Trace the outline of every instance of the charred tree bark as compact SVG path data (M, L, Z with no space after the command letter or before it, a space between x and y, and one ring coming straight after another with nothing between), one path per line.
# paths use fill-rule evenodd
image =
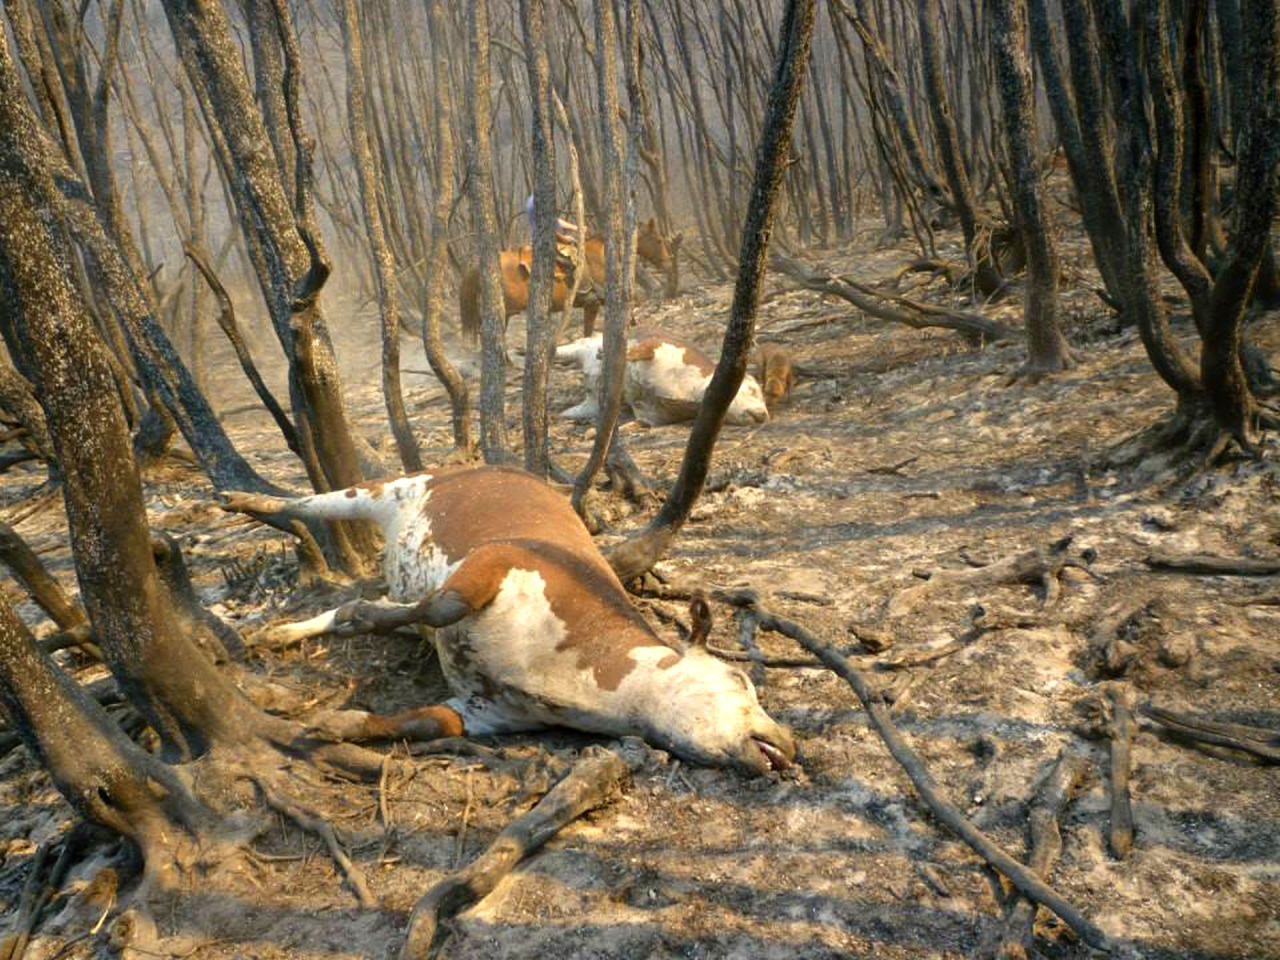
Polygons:
M59 225L34 207L43 170L36 167L20 126L0 122L0 295L17 304L17 325L43 401L53 444L64 470L63 492L83 602L111 670L160 736L166 757L188 758L202 753L212 736L235 736L249 706L233 685L177 629L156 573L137 468L130 453L129 435L102 344L90 324L78 292L69 280L71 254ZM0 83L0 113L11 115L21 89ZM0 45L0 79L13 76L4 45Z
M289 130L288 110L285 101L285 65L276 23L276 12L274 0L239 0L247 24L254 70L254 92L274 154L282 183L287 184L294 181L297 171L297 157Z
M575 480L572 500L576 510L583 515L585 499L607 455L620 412L626 360L626 331L630 305L625 277L623 210L625 194L621 140L617 125L618 109L616 67L615 28L610 0L598 0L595 4L596 77L603 167L601 178L603 189L603 207L602 211L605 269L605 322L596 432L587 462ZM633 20L634 9L630 1L627 5L627 20ZM632 29L627 35L628 44L635 37Z
M1256 452L1257 407L1239 361L1244 315L1270 235L1280 187L1280 13L1274 0L1243 0L1241 7L1249 97L1240 143L1231 249L1214 286L1201 357L1201 372L1217 425L1246 451ZM1268 417L1269 425L1275 427L1274 418Z
M167 765L132 742L98 704L39 651L32 636L0 594L0 702L33 757L43 765L66 800L87 819L131 838L142 852L153 880L172 885L172 858L179 841L174 833L184 833L193 839L211 829L215 819Z
M340 20L343 32L346 72L348 120L364 220L377 283L377 291L382 323L382 383L384 399L402 467L408 473L422 470L420 451L406 412L400 376L400 348L401 320L394 259L388 244L382 216L384 193L379 168L374 162L365 115L365 99L364 50L358 10L354 0L343 0Z
M470 54L467 73L467 179L474 231L474 249L479 270L482 333L481 412L481 449L486 462L503 462L509 457L505 417L506 354L503 297L499 275L499 250L496 230L491 165L490 130L490 80L488 0L473 0L468 9L468 38Z
M1058 372L1073 364L1071 353L1057 322L1057 304L1059 264L1040 187L1036 145L1038 141L1029 60L1027 54L1027 17L1025 0L991 0L990 6L995 65L1003 111L1004 130L1012 176L1012 199L1016 220L1027 257L1027 273L1024 308L1029 355L1024 370L1031 377Z
M1213 281L1206 266L1188 242L1183 217L1183 185L1186 156L1185 103L1174 72L1168 37L1169 21L1167 0L1148 0L1143 10L1146 27L1144 42L1148 83L1153 103L1157 152L1155 165L1153 194L1157 245L1162 259L1188 293L1197 329L1203 333L1206 324Z
M1102 144L1092 140L1090 130L1102 120L1088 113L1101 107L1095 102L1098 94L1093 75L1080 64L1086 80L1070 86L1060 67L1054 41L1056 31L1052 29L1044 0L1029 0L1031 37L1047 98L1079 203L1081 216L1106 291L1113 303L1122 304L1125 299L1123 256L1126 230L1122 220L1113 171L1110 165L1111 139ZM1089 25L1080 0L1064 0L1064 15L1075 61L1083 54L1083 48L1096 48L1096 41L1083 35Z
M1178 394L1179 405L1191 413L1201 403L1202 391L1198 371L1171 333L1157 291L1149 236L1152 220L1151 173L1151 141L1144 98L1138 74L1138 49L1122 11L1101 0L1092 0L1102 49L1112 66L1111 84L1116 100L1117 124L1122 138L1117 160L1117 188L1124 199L1126 224L1123 230L1125 312L1136 324L1157 374ZM1098 91L1096 46L1079 51L1083 75L1077 78L1077 87ZM1086 114L1082 103L1080 118L1089 117L1088 139L1104 135L1100 116ZM1101 99L1088 101L1095 109L1102 110Z
M994 296L1002 287L1002 281L992 261L987 238L979 242L979 216L977 203L961 154L959 138L951 106L951 99L944 83L939 38L938 0L917 0L922 65L926 94L942 165L949 185L953 205L963 230L967 252L974 268L977 289L985 297Z
M548 437L547 388L555 339L550 317L556 254L555 226L556 214L555 160L552 117L550 67L547 49L545 0L520 0L520 12L531 104L531 139L533 178L533 221L529 226L532 235L533 259L529 285L523 391L524 460L526 470L545 479L551 470ZM569 314L572 304L566 299L563 313Z
M285 111L296 160L291 202L261 113L256 107L222 6L197 0L165 0L164 7L177 50L205 112L205 122L223 150L235 188L240 225L262 271L258 277L276 333L288 358L291 401L311 484L318 491L354 485L364 479L344 405L336 362L318 296L330 270L313 223L311 145L300 127L298 100L300 60L286 4L276 0L274 24L284 56L283 87ZM349 572L360 572L376 553L376 543L368 524L351 523L339 528L338 541L350 544L340 559Z
M467 383L446 355L441 334L441 320L448 262L448 223L453 202L455 150L453 131L454 122L451 80L448 69L448 40L441 0L429 0L428 13L432 52L432 74L435 92L433 127L436 157L431 214L431 233L423 307L423 333L424 347L430 367L449 395L455 452L469 458L473 451L470 398Z
M750 204L747 210L733 302L721 356L694 423L677 482L651 526L613 550L608 559L621 579L627 581L647 571L666 551L686 520L706 481L713 448L726 412L742 381L750 359L761 286L766 265L778 191L787 165L796 108L807 70L815 13L815 0L788 0L779 32L780 40L757 159Z

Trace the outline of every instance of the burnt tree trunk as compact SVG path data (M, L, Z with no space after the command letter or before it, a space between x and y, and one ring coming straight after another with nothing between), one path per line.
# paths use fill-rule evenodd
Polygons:
M1002 288L1002 282L992 261L989 249L989 239L979 237L980 220L977 203L963 160L949 93L944 83L939 38L938 0L917 0L922 67L928 104L943 169L949 185L953 206L960 221L968 254L975 272L976 287L983 297L992 297Z
M505 417L505 385L506 371L505 310L499 272L499 251L496 229L491 167L489 25L488 0L473 0L468 9L468 38L470 55L467 64L467 141L468 183L474 233L473 249L479 270L482 343L482 365L480 398L481 450L486 462L503 462L509 457Z
M555 343L554 328L550 320L556 253L555 226L557 214L550 71L546 33L546 0L520 0L520 10L531 105L531 133L534 209L529 228L532 236L533 258L529 284L523 390L524 463L527 470L543 479L549 474L547 388ZM567 299L563 308L566 317L572 308Z
M423 468L419 447L409 422L402 390L400 370L400 347L401 323L395 264L387 239L382 216L384 193L379 165L375 165L365 115L364 48L356 0L342 0L341 21L345 51L348 119L363 216L374 267L381 318L382 342L382 387L389 420L402 467L407 472L417 472Z
M441 319L448 264L448 223L454 196L454 175L455 149L453 134L454 121L451 84L448 68L448 37L441 0L429 0L428 13L432 52L432 75L435 91L435 107L432 126L435 145L436 161L433 179L430 246L427 265L427 280L423 295L423 333L424 347L430 367L449 395L455 453L469 459L473 451L470 396L466 382L447 356L441 334Z
M1280 182L1280 13L1274 0L1241 0L1248 97L1240 140L1231 248L1215 284L1201 357L1202 377L1218 427L1247 451L1256 451L1257 408L1239 360L1244 316L1270 236ZM1268 418L1268 425L1275 427L1274 418Z
M1157 245L1162 259L1187 292L1197 328L1202 334L1208 321L1209 302L1213 281L1205 264L1188 241L1183 215L1183 186L1186 151L1185 106L1173 66L1168 34L1169 20L1166 0L1149 0L1142 9L1147 29L1143 44L1146 54L1147 80L1153 104L1157 152L1155 161L1153 194Z
M1123 229L1124 311L1137 325L1149 358L1158 374L1177 394L1180 408L1192 414L1203 398L1197 368L1173 336L1158 295L1149 233L1152 225L1151 171L1151 141L1144 98L1138 74L1138 49L1122 11L1101 0L1091 0L1103 52L1112 65L1111 87L1115 92L1117 120L1121 140L1116 162L1118 192L1124 199L1124 212L1127 222ZM1076 85L1079 91L1082 78L1090 90L1100 92L1096 84L1097 46L1086 47L1087 37L1081 37L1079 51L1082 69ZM1103 118L1086 114L1082 103L1080 119L1089 121L1089 138L1104 135L1097 129ZM1101 100L1089 102L1101 110Z
M184 760L204 752L213 736L237 737L240 724L253 708L177 628L171 604L157 576L137 469L131 455L129 435L103 345L89 322L81 296L69 279L71 254L60 225L33 206L47 173L17 124L0 121L0 295L17 304L17 326L42 399L54 448L64 469L63 493L83 602L107 662L126 694L140 707L160 737L166 757ZM4 45L0 44L0 118L14 116L21 94Z
M1028 351L1025 373L1033 377L1061 371L1072 364L1071 352L1059 328L1057 317L1059 263L1040 186L1037 150L1038 141L1029 58L1027 54L1027 18L1025 0L990 0L994 57L1012 180L1012 203L1022 243L1027 255L1027 274L1024 304Z
M584 500L607 455L620 412L626 360L626 330L629 313L628 291L624 276L625 262L623 215L626 187L623 174L623 158L618 123L615 29L610 0L595 0L596 79L603 167L601 178L603 190L602 212L605 268L605 322L596 432L587 462L575 480L572 501L579 514L584 513ZM627 19L634 17L633 5L627 2ZM627 36L628 45L634 37L633 29Z
M72 630L86 624L85 614L67 595L49 573L39 558L9 524L0 522L0 564L7 566L35 601L57 625L60 630Z
M815 13L815 0L787 0L779 34L780 40L757 157L750 203L747 210L733 300L721 356L694 423L677 481L655 520L644 531L616 547L609 556L610 563L624 582L642 574L662 557L682 527L706 481L714 445L726 413L746 373L755 332L755 320L776 207L776 199L788 163L795 112L807 70Z
M291 401L300 442L315 455L304 458L312 485L318 491L355 485L363 477L345 408L336 361L318 299L329 270L314 227L310 146L301 130L298 103L300 58L285 3L276 0L274 24L284 56L284 102L296 159L291 201L262 115L255 104L222 6L197 0L164 0L164 7L179 55L207 113L204 122L222 143L236 189L241 230L259 255L255 262L262 268L259 278L271 320L288 359ZM377 552L374 538L367 524L346 524L343 532L351 548L342 559L349 571L358 572Z
M1124 303L1123 260L1125 234L1113 172L1110 163L1112 141L1109 135L1103 144L1090 139L1092 127L1100 123L1102 118L1088 116L1088 111L1100 109L1096 101L1098 91L1092 74L1081 65L1086 80L1070 86L1060 66L1045 0L1029 0L1031 37L1047 99L1063 149L1080 208L1080 214L1106 291L1113 304ZM1088 23L1080 0L1065 0L1064 11L1069 36L1075 36L1073 48L1096 47L1096 42L1085 36Z

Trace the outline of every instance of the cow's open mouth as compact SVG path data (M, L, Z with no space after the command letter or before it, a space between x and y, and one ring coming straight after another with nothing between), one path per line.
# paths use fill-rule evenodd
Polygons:
M780 748L769 742L759 738L752 738L753 742L765 758L771 770L786 770L790 765L790 761Z

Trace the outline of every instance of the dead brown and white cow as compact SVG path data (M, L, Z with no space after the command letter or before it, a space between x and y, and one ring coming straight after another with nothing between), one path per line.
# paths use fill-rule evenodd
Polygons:
M651 426L681 423L695 418L716 366L697 346L664 331L638 330L628 334L623 398L639 422ZM557 348L557 361L577 363L583 372L586 396L583 402L562 412L561 417L577 420L596 420L598 387L601 369L602 336L598 335L577 340ZM744 379L726 415L726 422L732 425L751 425L767 422L769 415L759 383L749 373Z
M276 640L413 623L436 628L433 638L453 699L385 718L361 711L334 711L315 720L318 731L345 739L406 738L501 734L559 725L612 736L638 735L687 759L759 773L788 766L795 754L791 734L762 711L747 675L695 645L681 652L664 643L635 608L566 498L535 477L510 467L453 468L289 501L240 493L227 495L226 507L252 514L302 519L367 519L379 524L385 537L384 565L390 601L360 602L276 630Z

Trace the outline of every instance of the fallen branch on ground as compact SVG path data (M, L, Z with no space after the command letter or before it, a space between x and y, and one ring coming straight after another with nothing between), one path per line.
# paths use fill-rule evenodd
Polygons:
M1176 713L1146 703L1141 709L1141 713L1177 737L1243 751L1272 763L1280 763L1280 731L1219 722Z
M1085 761L1083 755L1064 747L1051 771L1041 785L1029 811L1030 847L1027 865L1041 877L1049 877L1061 853L1062 843L1058 822L1075 793L1085 771ZM1034 937L1035 904L1020 895L1015 895L1007 902L997 942L991 950L982 950L982 955L1002 960L1025 960L1029 957Z
M1153 570L1211 576L1219 575L1234 576L1267 576L1280 573L1280 559L1262 560L1247 558L1228 558L1202 554L1181 556L1155 551L1144 560Z
M1110 951L1110 942L1105 933L1033 872L1019 863L982 832L952 804L942 796L937 784L898 730L881 698L873 691L866 676L830 646L797 624L774 615L759 607L758 596L752 591L738 591L734 604L754 607L762 628L786 634L812 652L851 686L890 752L907 773L919 795L940 822L958 836L989 864L1009 879L1022 894L1054 912L1094 949Z
M463 869L434 885L416 904L411 915L405 944L400 953L400 960L423 960L432 955L441 924L486 895L526 857L543 845L565 826L583 814L611 801L623 778L642 763L642 751L627 751L626 757L614 751L601 748L587 748L574 768L531 810L512 821L498 836L488 849Z
M930 664L956 653L966 648L969 644L956 640L939 647L910 653L906 653L890 659L877 662L876 667L882 670L901 670Z
M878 291L860 284L846 276L837 276L824 272L814 272L801 261L775 252L770 260L770 266L795 280L805 288L840 297L870 316L907 325L919 329L934 327L954 330L977 342L989 342L1017 339L1021 334L1008 326L975 313L954 311Z
M1132 712L1133 702L1132 690L1127 684L1114 683L1107 689L1107 697L1111 707L1110 756L1110 785L1111 793L1110 810L1109 845L1115 858L1121 860L1127 859L1132 849L1133 825L1129 786L1132 742L1134 727Z
M736 613L739 645L751 661L750 677L757 690L762 688L766 680L765 666L763 662L765 658L756 640L758 621L753 611L748 608L737 608Z

